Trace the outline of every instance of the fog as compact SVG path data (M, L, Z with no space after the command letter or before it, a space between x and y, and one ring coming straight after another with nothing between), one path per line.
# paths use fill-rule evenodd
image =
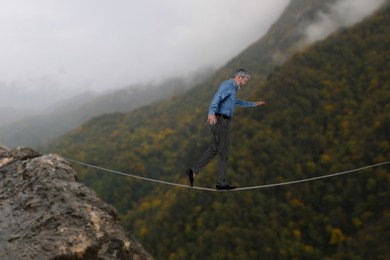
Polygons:
M0 31L2 39L0 43L0 107L28 107L38 109L49 106L61 99L86 90L99 91L115 89L139 83L159 81L171 77L185 77L204 67L217 67L221 66L264 34L288 4L290 0L244 0L240 1L226 0L203 0L191 1L169 0L163 1L155 0L139 1L117 0L113 1L103 0L38 0L32 1L15 0L0 2Z
M68 97L87 91L101 92L145 83L158 82L171 77L189 77L205 67L218 68L261 37L277 19L288 4L290 0L243 0L239 2L231 0L208 0L189 1L171 0L161 1L155 0L139 1L117 0L113 1L103 0L38 0L34 1L20 0L0 1L0 31L2 38L0 42L0 109L29 109L29 112L46 108ZM323 39L340 27L346 27L359 21L377 9L386 0L339 0L327 13L319 12L316 17L316 22L303 29L307 43Z
M320 11L317 15L316 22L308 26L305 30L305 39L306 43L311 43L320 40L324 39L339 28L342 27L347 27L352 25L360 21L364 18L371 14L381 6L386 0L340 0L331 7L329 12L325 13Z

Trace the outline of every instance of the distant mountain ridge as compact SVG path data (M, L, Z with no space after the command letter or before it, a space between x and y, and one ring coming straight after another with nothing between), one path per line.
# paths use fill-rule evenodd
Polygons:
M197 78L188 80L180 78L176 78L168 79L158 84L149 84L133 86L101 94L90 92L85 92L47 108L46 112L25 113L21 118L14 118L18 111L12 110L4 110L0 112L0 143L9 146L28 146L36 148L41 147L70 130L79 126L84 122L95 116L111 113L123 113L130 112L138 107L152 103L169 97L178 95L200 80L208 77L213 71L213 69L208 69L196 73Z

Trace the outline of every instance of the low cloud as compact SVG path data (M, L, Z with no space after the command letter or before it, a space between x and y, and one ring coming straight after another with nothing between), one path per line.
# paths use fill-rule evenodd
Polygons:
M316 22L306 27L304 31L305 39L305 44L309 44L319 40L325 39L328 36L340 28L350 26L360 21L371 14L381 6L387 0L340 0L330 7L329 12L324 12L322 11L317 14Z
M74 91L79 89L106 90L142 82L147 82L172 77L183 76L205 66L219 67L263 35L284 9L290 0L245 0L238 2L233 0L193 1L169 0L132 1L124 0L109 1L101 0L72 0L62 1L40 0L34 1L14 0L0 2L0 32L2 36L0 43L0 81L7 82L22 81L26 87L40 88L32 79L50 76L58 82L60 88Z

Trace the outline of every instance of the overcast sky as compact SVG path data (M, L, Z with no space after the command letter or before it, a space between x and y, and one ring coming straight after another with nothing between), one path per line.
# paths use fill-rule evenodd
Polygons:
M0 2L0 87L7 88L12 86L14 91L39 88L64 90L84 89L97 90L119 88L135 83L159 80L167 77L185 75L199 68L207 66L219 67L225 63L263 35L286 7L290 0L198 0L194 1L172 0L146 0L142 1L120 0L14 0Z

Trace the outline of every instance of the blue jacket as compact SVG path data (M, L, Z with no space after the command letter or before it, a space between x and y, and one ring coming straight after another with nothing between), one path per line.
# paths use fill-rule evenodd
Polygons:
M234 106L245 107L255 107L257 102L250 102L242 100L236 98L236 93L239 87L235 83L233 79L229 79L222 82L219 87L218 90L213 97L210 105L208 114L213 115L217 113L232 117L234 112Z

